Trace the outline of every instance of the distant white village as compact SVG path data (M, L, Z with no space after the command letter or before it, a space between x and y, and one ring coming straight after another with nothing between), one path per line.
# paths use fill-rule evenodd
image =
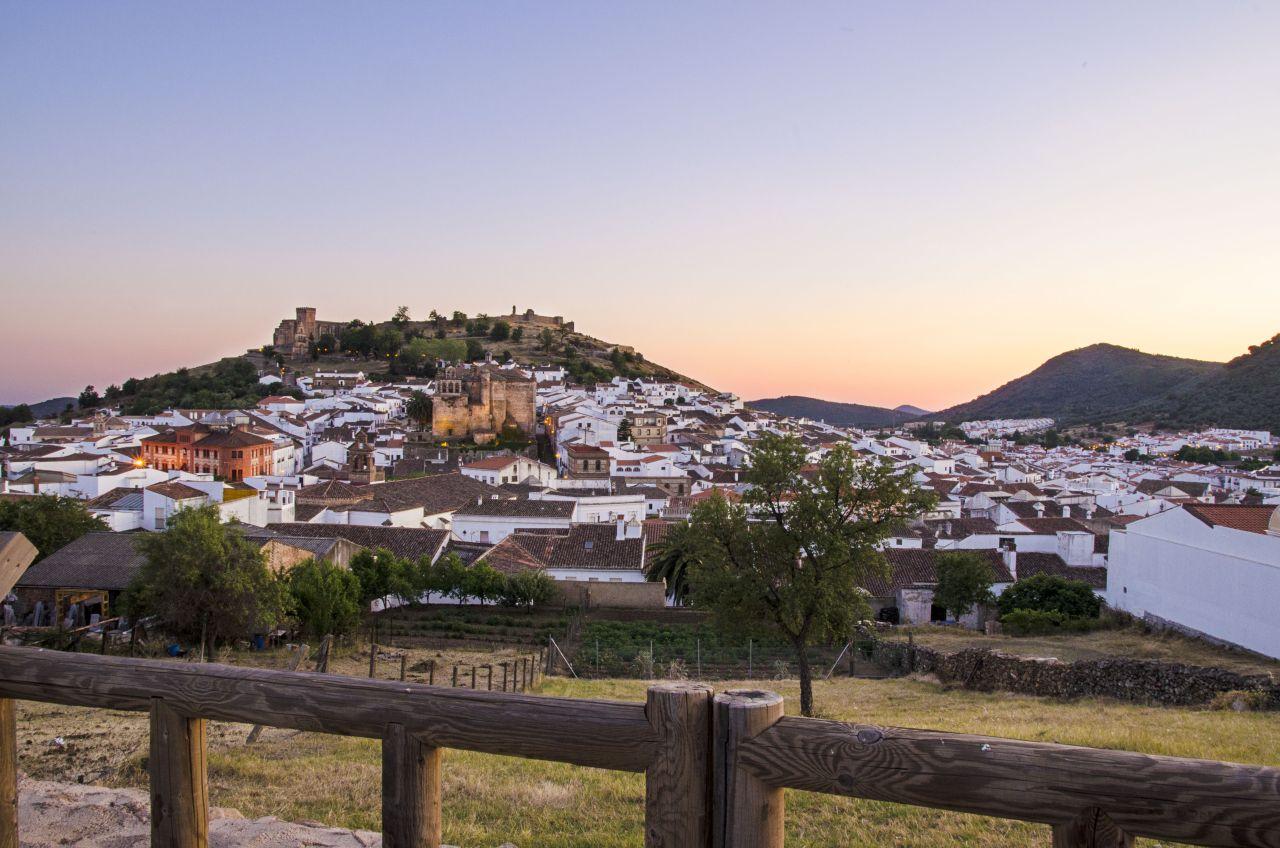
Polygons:
M673 603L661 585L646 580L646 561L666 533L702 498L740 495L755 441L766 432L800 437L815 461L842 442L867 458L904 469L938 496L937 509L887 542L890 575L867 586L873 613L889 621L924 622L946 618L930 597L939 551L983 551L997 574L997 591L1033 574L1048 573L1084 580L1113 607L1170 627L1280 657L1280 467L1270 463L1278 440L1268 432L1229 430L1131 435L1106 444L1045 447L1018 438L1052 429L1052 419L972 421L959 426L967 439L928 444L910 429L870 432L751 411L736 397L681 383L618 378L604 384L572 385L562 367L488 363L442 367L439 379L379 383L359 371L324 371L296 380L297 395L268 394L253 408L230 410L171 409L143 417L104 407L69 421L14 426L1 450L0 498L62 496L81 500L112 532L93 532L36 564L18 585L32 603L72 593L116 595L138 564L131 533L163 530L176 510L209 503L263 545L277 565L312 556L343 558L362 547L383 547L414 558L455 551L468 563L484 560L499 570L542 569L581 602L643 607ZM1174 459L1187 446L1266 457L1250 470ZM431 412L409 413L425 395ZM268 372L260 380L273 387L281 378Z

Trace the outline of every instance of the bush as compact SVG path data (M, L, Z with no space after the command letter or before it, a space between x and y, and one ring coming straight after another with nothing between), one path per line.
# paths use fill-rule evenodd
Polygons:
M1101 611L1102 601L1085 582L1067 579L1056 575L1036 574L1009 587L997 600L1002 619L1016 610L1060 613L1064 619L1096 619Z

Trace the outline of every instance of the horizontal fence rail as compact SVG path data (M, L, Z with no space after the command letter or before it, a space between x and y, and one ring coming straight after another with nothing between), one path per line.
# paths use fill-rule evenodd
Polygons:
M1042 823L1054 826L1054 846L1130 845L1135 835L1208 846L1280 846L1280 768L1245 765L971 735L885 727L781 716L781 700L769 692L732 692L715 696L717 811L725 811L723 847L782 845L761 822L781 821L780 789L789 788Z
M782 697L767 691L713 692L701 684L667 683L650 687L645 704L534 696L319 674L109 657L0 646L0 848L17 848L16 699L149 713L153 846L196 848L207 846L208 798L205 720L211 719L380 739L383 753L383 835L387 848L441 844L441 748L456 748L645 774L645 845L649 848L781 848L786 788L1050 824L1055 848L1129 846L1136 835L1208 846L1280 846L1280 769L969 735L785 717Z

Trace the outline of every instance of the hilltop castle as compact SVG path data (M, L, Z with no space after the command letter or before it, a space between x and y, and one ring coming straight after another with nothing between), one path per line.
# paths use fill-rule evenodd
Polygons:
M346 327L346 322L320 321L316 319L316 309L312 307L296 307L296 318L282 320L274 332L272 344L276 351L292 359L308 355L311 343L323 335L328 334L338 338Z

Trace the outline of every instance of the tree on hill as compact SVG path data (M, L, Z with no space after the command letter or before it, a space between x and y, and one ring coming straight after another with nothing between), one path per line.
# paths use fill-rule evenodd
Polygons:
M511 335L511 327L506 321L498 320L493 325L489 332L490 339L494 341L505 341L509 339Z
M745 481L750 485L737 504L719 496L696 505L690 523L701 553L688 572L693 605L710 610L724 629L741 632L764 626L786 639L793 647L798 661L802 714L813 715L812 673L809 647L850 636L855 622L870 615L861 582L888 569L879 547L892 531L918 516L933 503L932 495L913 484L909 473L896 473L885 463L864 461L848 444L839 445L811 466L805 446L797 437L767 434L758 441Z
M141 535L136 543L145 560L125 594L124 605L131 616L157 615L178 638L204 644L207 657L219 642L261 634L280 624L285 614L286 600L285 585L272 574L258 545L248 540L236 526L222 523L216 505L181 510L171 518L166 532Z
M548 328L544 328L539 334L538 339L538 344L541 350L548 353L554 349L556 342L555 334Z
M468 338L465 342L466 346L466 360L473 362L485 359L485 349L482 343L476 339L472 338Z
M104 531L109 529L102 521L88 512L82 500L58 496L43 495L39 497L0 501L0 530L22 532L37 550L37 561L92 531Z
M80 394L78 398L78 406L82 409L90 409L95 408L99 405L101 400L93 385L89 385Z
M511 331L511 340L518 343L523 340L524 328L521 326L516 326Z
M10 407L0 407L0 427L4 427L15 424L22 424L35 420L31 409L28 404L23 403Z
M391 320L392 323L399 327L409 323L410 319L409 311L409 307L402 305L397 308Z
M967 614L977 605L994 601L991 589L994 577L990 564L980 555L971 551L955 551L939 554L936 564L937 584L934 591L934 602L950 612L957 620Z

